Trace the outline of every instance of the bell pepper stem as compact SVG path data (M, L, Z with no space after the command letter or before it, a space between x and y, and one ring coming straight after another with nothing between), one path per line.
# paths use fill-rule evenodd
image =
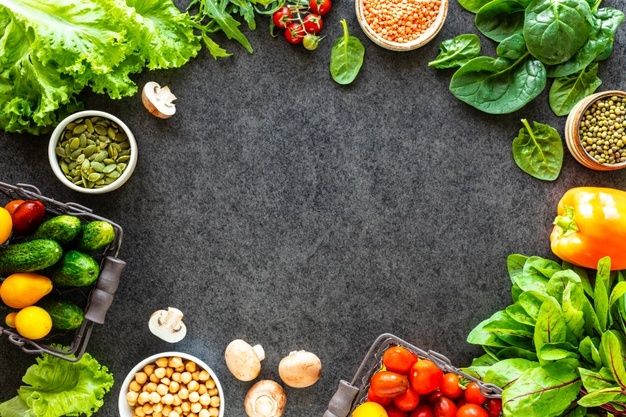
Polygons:
M579 230L574 218L575 217L574 208L572 207L565 207L565 213L556 217L553 224L560 228L562 235L570 234L571 233L578 232Z

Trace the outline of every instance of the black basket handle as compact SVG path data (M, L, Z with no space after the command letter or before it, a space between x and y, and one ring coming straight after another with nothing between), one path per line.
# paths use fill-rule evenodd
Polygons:
M322 417L346 417L350 414L354 402L360 390L345 380L341 380L337 391L331 399L327 410Z
M89 306L85 315L86 319L98 324L103 324L107 313L112 303L119 284L120 276L127 263L119 259L110 256L105 258L103 267L96 287L91 294Z

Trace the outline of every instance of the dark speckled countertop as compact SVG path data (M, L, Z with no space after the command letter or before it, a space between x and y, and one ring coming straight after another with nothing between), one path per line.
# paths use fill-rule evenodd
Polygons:
M119 384L137 362L151 354L174 349L197 355L215 368L226 391L226 417L244 417L243 397L250 384L237 382L229 375L222 358L224 348L235 337L262 344L267 352L262 377L276 378L279 358L298 348L317 352L325 366L322 381L308 390L289 390L286 417L321 416L340 379L351 377L375 336L390 331L421 346L447 354L457 365L465 364L479 351L463 341L472 327L510 301L504 258L511 252L549 255L548 235L558 199L567 188L580 185L626 187L626 172L596 173L581 167L567 154L560 179L553 183L539 182L521 172L511 159L511 143L523 117L552 124L562 130L566 119L555 117L548 108L546 92L519 113L490 117L456 100L447 90L449 74L426 67L443 39L473 30L472 17L452 0L448 20L441 34L428 46L410 53L391 53L372 44L358 28L351 1L339 2L325 25L328 37L313 54L267 35L265 20L250 37L256 51L252 56L231 43L235 57L217 62L204 54L179 70L140 74L138 84L153 80L170 85L177 98L178 115L167 121L154 119L143 108L138 97L114 102L103 96L84 94L85 107L116 113L135 132L141 150L135 174L123 188L108 195L91 197L71 192L54 178L47 161L47 139L0 134L0 180L11 183L24 182L38 185L44 193L65 201L77 201L124 225L125 234L121 257L129 263L105 325L96 327L88 350L113 371ZM366 61L355 84L344 88L332 82L328 73L329 50L344 16L366 47ZM151 336L146 325L151 313L170 304L184 311L189 335L174 347ZM0 338L0 400L14 395L24 371L34 359ZM626 29L620 28L615 54L601 69L602 89L626 88ZM99 416L116 416L119 385L109 395ZM624 0L605 0L605 4L625 9Z

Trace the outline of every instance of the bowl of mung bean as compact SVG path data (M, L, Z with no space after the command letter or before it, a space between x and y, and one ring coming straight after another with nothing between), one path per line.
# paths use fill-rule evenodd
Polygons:
M356 0L355 4L357 19L364 33L375 43L384 48L395 51L410 51L421 47L428 43L439 33L446 19L448 10L448 0Z
M133 368L122 384L119 395L118 404L120 417L224 417L224 396L221 384L215 374L207 364L192 355L180 352L166 352L151 356L142 361Z
M579 163L588 168L600 171L608 171L626 168L626 91L612 90L591 95L582 100L573 108L568 117L565 128L565 138L568 148L573 156Z
M93 194L103 194L117 189L127 182L134 170L137 162L137 146L134 136L128 127L118 118L111 114L101 111L89 110L72 114L59 123L51 135L48 150L49 162L54 173L61 182L71 189L82 193Z

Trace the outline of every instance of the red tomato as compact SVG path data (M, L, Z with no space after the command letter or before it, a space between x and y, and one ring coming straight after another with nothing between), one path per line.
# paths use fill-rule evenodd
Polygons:
M404 393L409 388L409 382L406 376L388 371L379 371L371 378L370 387L375 396L382 397L394 397Z
M407 413L401 410L400 410L394 406L389 406L391 407L386 408L387 416L390 417L407 417Z
M453 401L445 397L441 397L435 402L433 407L434 411L434 417L457 417L457 407Z
M291 17L291 12L288 6L284 6L279 9L273 14L273 22L275 26L281 29L285 29Z
M332 7L332 5L331 0L309 0L309 6L313 13L317 14L321 16L324 16L329 13Z
M433 411L432 410L430 406L423 404L424 405L419 405L410 415L410 417L434 417Z
M464 394L465 400L469 403L478 405L482 405L486 401L486 397L482 393L479 385L475 382L470 382L467 387Z
M284 33L285 38L289 44L295 45L302 43L303 39L306 34L302 25L298 23L292 23L287 23L286 29Z
M475 404L466 404L459 408L456 414L456 417L489 417L489 416L486 410L480 406Z
M440 398L443 396L442 392L438 390L431 393L427 394L426 399L426 401L432 405L433 404Z
M323 26L323 22L321 16L314 14L308 14L303 20L303 24L304 28L307 33L318 34L322 30Z
M427 394L436 390L439 386L443 376L443 372L432 362L428 360L420 360L413 365L410 376L411 384L412 388L419 394Z
M370 387L368 390L367 399L368 401L375 402L383 406L387 406L391 403L393 399L390 397L380 397L375 394Z
M388 349L385 352L382 360L384 365L387 370L405 375L408 375L412 367L417 361L417 356L407 349L400 346L396 346Z
M14 213L18 206L25 202L23 201L25 200L13 200L6 204L5 208L11 215Z
M409 388L404 393L397 396L393 399L394 405L399 409L403 411L411 411L415 409L418 405L420 401L420 396L415 391Z
M30 200L24 202L17 207L12 214L13 226L13 231L20 233L27 233L32 231L40 225L46 213L44 204L36 200Z
M488 411L489 417L500 417L502 412L502 401L499 399L488 399L486 405L486 407Z
M462 397L458 399L457 398L456 403L457 407L459 408L466 404L467 404L467 402L464 397Z
M463 390L459 384L459 376L453 373L448 373L443 376L440 386L440 391L447 397L451 399L457 399L463 394Z

